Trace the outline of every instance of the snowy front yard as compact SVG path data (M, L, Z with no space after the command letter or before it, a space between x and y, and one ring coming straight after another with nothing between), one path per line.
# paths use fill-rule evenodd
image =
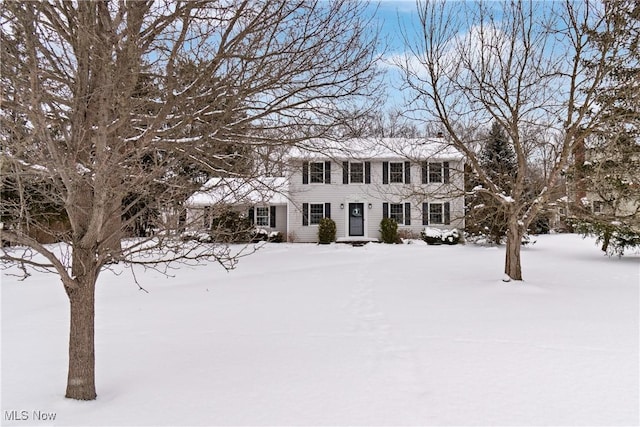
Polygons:
M463 246L392 245L370 244L360 248L347 245L271 244L240 262L238 269L227 274L217 265L176 270L174 279L151 272L138 272L138 278L149 293L140 291L128 274L103 273L98 286L96 331L97 401L79 402L65 399L68 321L68 302L57 277L36 274L22 283L12 276L2 276L2 425L409 425L638 425L639 421L639 302L640 256L604 257L591 241L572 235L539 236L535 245L523 250L524 283L502 283L503 249Z

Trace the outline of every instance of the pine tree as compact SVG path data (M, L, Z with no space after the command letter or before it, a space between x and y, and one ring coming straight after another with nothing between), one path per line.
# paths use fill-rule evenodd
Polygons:
M468 211L467 222L467 232L473 236L485 236L491 243L500 244L506 235L507 229L507 213L503 206L481 188L477 179L473 177L469 180L471 184L469 189L472 193L467 204ZM506 197L510 197L512 178L517 169L517 165L514 150L504 130L499 123L494 121L485 141L479 157L482 167L486 169L489 177L494 184L502 190L502 194Z
M576 200L573 221L576 231L597 237L604 252L622 255L627 247L640 246L640 90L640 48L640 6L635 1L617 0L608 5L608 17L610 24L606 31L594 34L595 44L604 44L609 38L614 37L624 41L616 58L610 58L608 78L596 93L598 103L603 107L595 113L601 115L602 119L593 139L587 142L584 159L576 159L577 163L572 171L577 195L577 187L584 188L592 204L584 207L581 200Z

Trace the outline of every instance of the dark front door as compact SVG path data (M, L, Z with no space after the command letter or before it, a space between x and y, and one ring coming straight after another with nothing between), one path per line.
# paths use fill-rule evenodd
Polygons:
M364 203L349 203L349 236L364 236Z

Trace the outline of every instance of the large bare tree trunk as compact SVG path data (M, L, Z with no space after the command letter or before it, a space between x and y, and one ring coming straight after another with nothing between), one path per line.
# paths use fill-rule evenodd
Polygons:
M518 217L510 214L505 255L505 274L509 276L510 279L515 280L522 280L521 255L521 243L524 232L521 226L518 225Z
M95 357L94 334L95 310L95 284L97 278L94 253L90 249L75 247L73 254L73 271L75 278L76 289L66 288L70 303L69 367L67 387L65 397L80 400L92 400L96 398L95 375Z

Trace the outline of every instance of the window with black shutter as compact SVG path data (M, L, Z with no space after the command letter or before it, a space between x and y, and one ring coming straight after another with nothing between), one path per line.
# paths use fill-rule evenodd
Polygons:
M401 203L392 203L390 204L389 205L389 218L394 219L398 225L403 225L404 223L404 205Z
M303 203L302 206L302 225L304 226L308 226L309 224L309 204L307 203Z
M331 204L329 203L325 203L324 208L324 217L327 218L331 218Z
M385 202L385 203L382 204L383 212L383 218L388 218L389 216L389 204Z
M450 181L450 175L449 162L443 162L443 167L444 183L449 183Z
M360 184L364 182L364 167L363 163L359 162L354 162L350 163L350 182L353 183L360 183Z
M331 182L331 163L330 161L326 161L325 163L324 161L324 183L326 184L330 184Z
M427 202L423 202L422 205L422 225L429 225L429 205Z
M390 162L389 165L389 183L403 183L404 175L404 163L400 162Z
M406 184L410 184L411 180L410 175L411 170L410 166L410 162L406 161L408 162L404 162L404 183Z
M302 177L302 183L304 184L308 184L309 182L309 162L303 162Z
M451 203L448 202L444 203L444 223L445 225L449 225L450 223L450 204Z
M276 208L275 206L271 206L270 209L270 227L272 228L276 228Z
M343 175L343 184L348 184L349 182L349 162L345 161L343 163L342 161Z
M366 162L364 163L365 173L365 184L370 184L371 182L371 164L370 162Z
M389 162L384 162L382 163L383 169L383 184L388 184L389 182Z
M270 212L269 207L259 206L255 208L255 225L262 227L268 227L270 224Z
M404 220L404 225L411 225L411 205L408 201L406 204L405 202L405 212L404 216L405 216Z
M317 204L309 204L309 225L316 225L320 223L320 221L324 216L325 204L321 203Z
M309 165L309 183L323 183L325 180L325 162L310 162Z

